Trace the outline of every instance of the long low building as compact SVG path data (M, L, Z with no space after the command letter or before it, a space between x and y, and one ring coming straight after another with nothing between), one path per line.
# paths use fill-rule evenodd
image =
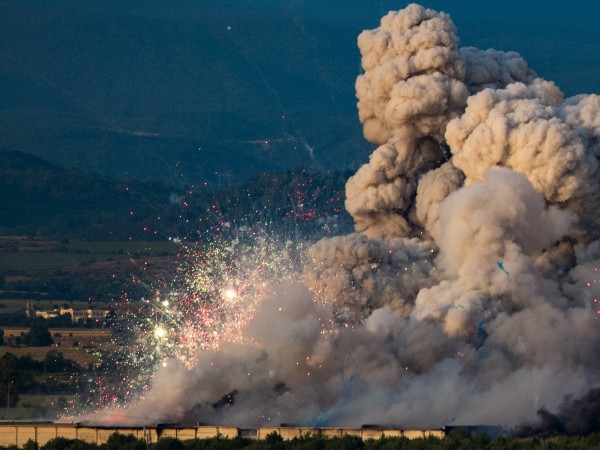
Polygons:
M0 422L0 445L6 446L13 445L21 447L29 440L35 441L40 446L57 437L80 440L100 445L107 442L109 436L115 433L126 435L132 435L149 443L155 443L162 437L173 437L181 440L202 439L220 437L232 439L238 437L261 439L274 432L279 434L282 438L287 440L308 435L330 437L356 436L365 440L386 437L399 437L416 438L433 436L442 437L446 434L443 429L420 430L406 430L381 427L347 428L320 428L285 426L252 428L200 425L193 427L180 427L172 425L158 425L154 427L117 427L84 425L76 423L32 422Z
M42 317L46 319L56 318L62 315L69 314L73 323L84 322L88 319L99 322L105 319L110 314L110 309L105 308L101 309L86 308L86 309L77 310L72 307L56 307L50 310L39 310L35 309L35 302L29 302L26 306L25 315L29 318Z

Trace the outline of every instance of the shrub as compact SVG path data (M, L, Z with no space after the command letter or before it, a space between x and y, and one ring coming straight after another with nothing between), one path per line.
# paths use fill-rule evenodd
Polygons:
M165 437L159 439L157 443L151 448L154 450L185 450L185 447L181 441L175 438L171 437Z
M133 434L125 435L116 432L108 437L107 442L100 447L103 450L146 450L146 444L144 441L137 438Z

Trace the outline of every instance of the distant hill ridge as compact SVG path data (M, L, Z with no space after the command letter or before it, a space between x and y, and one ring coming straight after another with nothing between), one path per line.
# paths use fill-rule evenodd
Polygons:
M323 225L340 227L327 232L345 232L350 227L351 221L344 208L344 184L351 172L312 173L304 170L259 174L242 185L232 185L226 178L211 185L176 187L157 182L121 181L56 165L34 155L0 149L0 235L24 235L95 240L166 240L172 236L186 237L193 240L202 239L201 232L227 221L233 225L259 225L267 220L274 229L294 226L304 236L324 234Z
M204 8L205 13L187 17L159 16L139 12L82 10L68 7L70 2L37 2L43 6L28 3L0 2L0 26L3 30L0 56L4 70L0 73L0 132L3 146L37 154L52 161L121 179L157 179L171 183L213 181L216 172L228 170L239 180L261 171L286 170L309 165L324 169L357 164L365 160L370 148L362 139L355 108L354 81L360 65L355 42L359 30L348 26L325 26L288 17L258 16L241 12L226 15ZM258 140L275 141L266 151L251 142ZM177 163L185 164L185 170L175 170ZM338 42L349 42L340 48Z
M122 180L155 180L178 185L217 181L224 174L239 183L258 173L308 167L320 170L356 168L366 160L373 146L365 142L357 116L354 82L361 69L356 39L363 29L376 27L386 12L403 8L409 1L380 0L376 2L319 0L174 0L167 2L160 0L0 0L0 146L42 156L49 161ZM595 25L600 3L569 8L536 0L524 3L515 0L487 5L471 0L461 2L427 0L426 6L451 13L463 45L519 51L540 76L553 80L569 95L600 91L600 28Z

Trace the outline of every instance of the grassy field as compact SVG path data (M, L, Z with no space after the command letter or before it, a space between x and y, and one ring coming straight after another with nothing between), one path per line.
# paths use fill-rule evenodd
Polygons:
M57 416L61 411L61 404L76 402L79 400L74 396L64 395L37 395L19 394L19 403L13 408L0 407L0 420L55 420Z
M104 241L100 242L90 242L82 241L62 243L61 241L18 237L0 236L0 270L13 271L39 271L66 268L105 261L123 261L143 258L176 255L182 247L169 241L165 242Z
M74 362L83 367L87 367L89 364L98 363L100 358L98 349L84 349L80 347L66 347L53 345L55 346L43 347L18 347L0 346L0 357L1 357L8 353L11 353L18 357L29 355L35 360L43 361L49 351L56 350L62 353L65 358Z
M176 254L182 247L170 241L160 242L147 242L125 241L78 241L68 243L64 245L67 250L76 252L79 251L88 253L115 254L122 252L129 254L140 253L147 255L154 255L161 253Z
M11 353L18 357L29 355L36 360L44 360L48 351L55 350L61 352L65 358L69 359L86 368L91 363L99 362L100 353L110 349L110 330L102 329L72 329L49 329L55 345L44 347L22 347L0 346L0 357L7 353ZM6 327L4 330L4 339L18 336L30 330L26 328L20 328Z
M79 266L80 265L93 263L99 261L113 261L126 260L131 258L127 255L96 254L82 253L32 252L0 252L0 270L18 270L37 271Z
M43 347L22 347L0 346L0 358L7 353L11 353L18 357L29 355L36 360L43 361L49 351L58 351L66 358L85 368L90 364L99 362L102 352L111 351L110 330L102 329L49 328L54 345ZM23 394L19 393L18 402L14 408L8 408L4 405L0 405L0 420L55 420L69 406L78 405L81 400L77 395L57 394ZM69 383L70 373L47 373L49 374L33 376L38 382L52 380L57 384ZM30 330L28 328L10 327L3 327L5 338L18 336Z

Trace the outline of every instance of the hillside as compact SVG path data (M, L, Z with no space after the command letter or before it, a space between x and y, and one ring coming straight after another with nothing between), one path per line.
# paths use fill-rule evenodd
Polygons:
M59 2L44 2L40 5L0 1L0 26L4 33L0 49L0 133L3 146L41 156L56 163L121 179L156 179L171 183L211 181L216 179L215 172L227 171L239 180L259 172L292 169L311 165L319 169L347 167L365 160L369 149L362 139L355 108L354 81L360 65L355 40L359 30L343 25L324 27L318 23L242 13L224 15L204 7L191 16L132 14L113 10L97 11L64 8ZM186 165L178 171L177 163ZM338 42L349 42L340 48Z
M344 208L344 185L349 172L312 173L306 170L261 174L238 186L227 179L209 186L188 185L181 189L156 182L123 182L50 163L36 156L19 152L0 150L0 231L0 235L27 235L64 239L164 241L175 236L196 240L214 224L225 222L233 224L257 225L268 221L273 227L281 229L292 227L305 236L321 234L324 223L335 223L341 233L349 228L350 220Z
M0 0L0 147L35 154L57 164L122 180L155 180L175 185L213 183L226 177L238 184L261 172L294 170L299 167L327 170L356 168L367 159L372 146L364 141L357 116L354 82L361 69L356 39L361 30L376 27L387 11L403 7L408 2L346 0L342 9L334 0L253 1L245 0L175 0L171 1L101 0ZM600 90L596 75L600 67L600 29L595 26L599 5L565 8L555 2L550 9L541 0L484 5L474 0L450 3L439 0L426 0L424 5L449 12L459 30L463 45L519 51L539 75L556 82L567 95Z
M306 170L259 174L240 186L224 182L220 190L189 185L181 190L155 182L122 182L50 163L36 156L18 152L0 151L0 245L0 286L8 292L0 293L5 298L35 298L48 295L52 298L84 299L88 297L107 299L122 292L125 286L131 289L131 273L157 279L175 269L173 259L182 249L175 242L207 242L219 236L227 237L238 226L258 228L286 239L292 238L317 239L323 236L347 233L352 227L351 220L344 208L344 185L349 172L312 173Z

